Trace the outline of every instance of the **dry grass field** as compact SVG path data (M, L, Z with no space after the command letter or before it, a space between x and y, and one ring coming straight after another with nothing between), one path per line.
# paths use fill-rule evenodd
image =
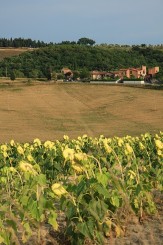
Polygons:
M34 49L26 48L0 48L0 61L5 58L8 57L15 56L27 51L33 50Z
M98 85L82 84L48 84L46 85L40 84L28 86L20 85L1 85L0 90L0 142L7 142L13 139L20 142L32 141L35 138L39 138L43 141L48 139L49 140L62 139L63 135L69 135L72 139L80 135L87 134L90 136L98 136L102 134L108 137L117 136L134 135L138 135L145 132L156 133L163 129L163 91L119 86Z

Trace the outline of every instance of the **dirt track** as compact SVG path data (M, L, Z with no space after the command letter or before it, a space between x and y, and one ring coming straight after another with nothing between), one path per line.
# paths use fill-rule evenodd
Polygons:
M163 129L163 93L162 91L116 86L80 84L52 84L50 85L18 86L4 86L0 87L0 142L7 142L12 139L19 142L30 141L37 137L43 140L49 139L53 140L62 138L64 134L68 135L73 138L86 133L90 136L96 136L103 134L106 136L123 136L128 134L133 135L137 135L146 132L156 133Z

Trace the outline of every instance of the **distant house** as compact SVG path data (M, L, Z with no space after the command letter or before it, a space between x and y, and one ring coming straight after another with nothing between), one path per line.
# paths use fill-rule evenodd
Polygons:
M147 74L147 76L146 74L144 81L145 79L145 82L149 83L153 83L158 82L157 79L154 79L154 75L158 73L159 71L159 67L151 67L153 68L149 68Z
M148 76L149 74L152 78L153 76L153 75L157 74L159 71L159 67L152 67L154 68L149 68L148 71Z
M61 72L65 77L66 80L72 80L73 76L73 72L68 68L63 68L61 71Z
M159 72L159 67L157 67L149 68L147 72L147 66L142 65L141 67L137 68L123 68L116 71L107 72L105 71L93 71L91 72L91 76L92 80L103 80L104 78L111 77L113 78L118 77L121 79L125 78L125 77L130 79L131 78L137 78L135 79L142 78L144 81L144 77L145 78L148 76L152 77Z
M61 73L65 75L66 74L68 73L73 74L73 72L68 68L63 68L61 71Z
M124 77L131 78L131 77L138 78L142 78L140 77L144 78L146 75L146 66L142 66L141 68L134 68L120 69L118 72L118 76L122 78Z
M130 78L130 70L128 69L120 69L118 72L118 77L123 78L124 77L126 77Z
M91 74L91 79L94 80L102 80L109 77L114 77L114 74L112 72L98 71L92 71Z
M142 66L141 68L133 68L121 69L115 73L118 73L118 76L122 78L124 77L131 78L131 77L138 78L143 78L143 79L148 75L150 75L152 77L159 72L159 67L154 67L150 68L147 70L146 66Z

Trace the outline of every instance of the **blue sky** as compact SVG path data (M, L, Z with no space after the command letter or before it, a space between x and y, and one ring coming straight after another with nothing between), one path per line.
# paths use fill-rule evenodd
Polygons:
M9 37L17 38L15 37L29 38L36 40L41 40L45 42L52 42L56 43L67 40L72 41L76 41L82 37L87 37L96 41L96 43L121 44L159 44L163 43L163 0L0 0L0 37L11 38Z

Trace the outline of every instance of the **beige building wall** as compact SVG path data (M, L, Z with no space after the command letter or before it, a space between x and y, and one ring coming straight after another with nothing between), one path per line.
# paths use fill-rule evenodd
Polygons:
M159 67L152 67L154 68L149 68L148 70L148 74L153 75L154 75L159 72Z
M130 71L130 76L131 74L136 78L145 77L146 73L146 66L142 66L141 68L133 69L133 67Z
M146 66L143 66L142 64L142 72L144 77L147 73L147 71Z
M130 75L134 76L135 78L139 78L140 76L139 71L135 69L130 71Z
M121 69L119 70L119 74L118 74L120 78L121 76L121 78L125 76L129 78L130 78L130 70L128 69Z

